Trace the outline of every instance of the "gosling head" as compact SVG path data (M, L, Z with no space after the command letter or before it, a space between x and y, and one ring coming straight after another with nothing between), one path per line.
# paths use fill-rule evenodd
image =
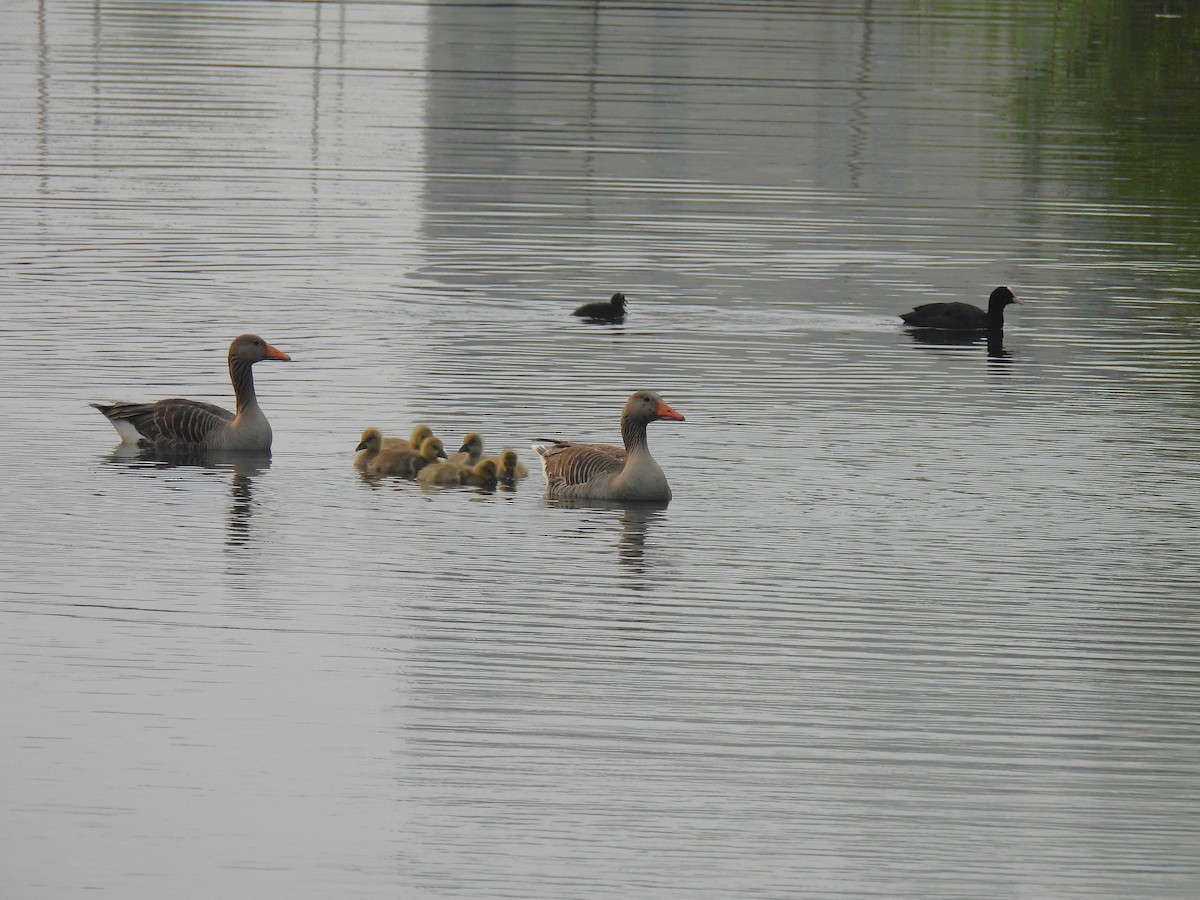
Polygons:
M494 484L498 479L498 467L496 461L492 459L483 459L476 464L472 469L472 480L477 483L484 484Z
M437 437L432 436L425 439L421 445L420 453L427 461L432 462L440 458L446 458L446 454L443 442Z
M500 456L498 470L500 476L511 479L515 474L518 463L518 459L517 452L512 449L505 449Z
M464 452L469 454L472 459L476 459L483 453L483 438L479 433L473 432L464 436L463 443L458 452Z
M421 424L414 427L410 437L410 446L419 450L425 440L434 436L432 430L428 425Z
M362 432L360 442L356 448L356 451L368 450L376 453L382 446L383 438L382 434L379 429L371 427L366 429Z

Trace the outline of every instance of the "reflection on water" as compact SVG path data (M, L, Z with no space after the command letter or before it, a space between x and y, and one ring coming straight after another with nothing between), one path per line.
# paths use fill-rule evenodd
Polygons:
M991 360L1011 360L1012 352L1005 349L1003 332L961 332L922 328L906 328L905 330L913 341L918 344L937 347L973 347L981 345L986 347L987 357Z
M271 467L271 452L221 452L190 450L163 451L122 444L104 459L109 463L135 471L152 470L168 470L184 467L230 476L230 501L226 529L226 545L231 548L244 547L251 541L251 520L254 510L253 487L255 479Z
M1192 207L1200 200L1200 180L1195 163L1195 149L1200 143L1200 121L1183 111L1200 85L1200 69L1194 49L1200 44L1200 19L1187 3L1164 2L1141 5L1095 1L1066 8L1059 26L1030 36L1038 45L1032 76L1014 85L1021 124L1046 136L1044 152L1047 163L1062 153L1078 162L1089 193L1128 213L1104 218L1101 226L1118 238L1128 239L1131 228L1143 241L1165 241L1163 246L1181 244L1195 252L1198 231L1168 208L1159 208L1165 197Z
M5 591L0 596L0 834L6 890L15 896L199 896L946 897L1196 896L1200 707L1194 511L1200 504L1197 18L1184 4L953 2L616 4L320 3L19 0L6 8L0 87L6 155L0 179L4 464ZM613 435L620 399L642 385L663 390L691 424L651 435L675 494L670 508L545 503L540 473L514 489L425 491L406 479L359 480L349 447L364 423L430 422L450 435L480 429L491 447L524 446L539 434ZM246 331L269 334L306 361L263 387L276 441L270 460L102 458L113 433L85 402L123 384L143 396L229 397L207 351ZM978 302L980 285L1019 284L1038 299L997 340L905 333L895 313L931 299ZM632 299L624 325L583 327L570 310L621 290Z
M668 504L652 502L625 503L597 500L573 500L545 499L543 504L550 509L606 511L612 514L593 516L572 525L564 532L592 544L598 537L606 542L611 541L611 533L617 530L616 549L616 560L628 568L628 572L636 577L628 582L632 589L643 590L653 586L654 578L646 559L647 534L652 530L651 524L664 519Z

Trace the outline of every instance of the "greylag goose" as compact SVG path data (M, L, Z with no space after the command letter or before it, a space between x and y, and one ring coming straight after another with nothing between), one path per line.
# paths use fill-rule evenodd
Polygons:
M498 474L498 479L507 484L512 484L528 475L528 469L518 458L517 452L512 449L505 449L499 456L494 458L497 464Z
M368 464L366 472L371 475L396 475L408 477L416 476L421 470L438 459L446 456L442 441L434 436L424 440L419 451L406 448L381 449Z
M650 453L647 440L647 425L656 420L684 421L684 416L673 409L654 391L637 391L628 398L621 412L621 427L624 449L609 445L585 444L556 440L547 445L535 444L533 449L540 455L549 499L583 499L629 501L669 501L671 491L663 472Z
M479 433L473 432L464 436L463 442L458 451L449 457L450 463L468 468L472 467L482 458L483 448L483 438Z
M573 311L572 315L594 321L616 323L623 321L626 313L626 296L619 292L613 294L608 302L595 302L582 305Z
M987 312L975 306L961 302L940 302L918 305L910 312L899 315L905 324L912 327L960 331L999 331L1003 329L1003 310L1009 303L1022 303L1007 287L1001 286L991 292Z
M175 398L149 403L92 404L112 423L124 442L164 451L192 450L199 451L268 451L272 443L272 429L257 400L251 366L263 360L290 361L291 357L255 335L245 334L232 340L228 352L228 367L236 399L236 413L206 402Z

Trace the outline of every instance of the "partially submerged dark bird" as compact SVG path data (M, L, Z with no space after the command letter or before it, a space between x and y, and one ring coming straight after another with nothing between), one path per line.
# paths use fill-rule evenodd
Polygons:
M654 391L637 391L629 397L622 410L620 424L624 447L555 440L546 444L536 444L533 449L540 455L549 499L585 499L623 501L665 502L671 500L671 491L664 473L650 453L647 441L647 424L659 420L684 421L684 416L673 409Z
M991 292L987 312L971 304L960 302L937 302L917 306L910 312L899 315L905 324L912 327L959 331L1000 331L1003 327L1003 310L1009 303L1022 303L1007 287L1001 286Z
M575 316L599 322L610 322L615 323L623 321L625 316L626 299L623 293L618 292L613 294L609 302L595 302L582 305L573 312Z
M254 334L244 334L232 340L228 352L228 367L236 399L236 413L206 402L175 398L148 403L91 404L106 416L125 442L162 451L269 451L272 441L272 429L257 401L251 367L262 360L290 361L290 356Z

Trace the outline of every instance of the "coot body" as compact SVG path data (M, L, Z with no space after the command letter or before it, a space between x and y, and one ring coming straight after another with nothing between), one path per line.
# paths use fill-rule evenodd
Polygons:
M905 324L912 327L959 331L997 331L1003 329L1003 310L1009 303L1021 303L1007 287L1000 286L991 293L987 312L971 304L960 302L941 302L919 305L910 312L899 315Z
M595 302L582 305L572 312L574 316L597 322L620 322L624 320L626 309L626 299L623 293L618 292L613 294L609 302Z

